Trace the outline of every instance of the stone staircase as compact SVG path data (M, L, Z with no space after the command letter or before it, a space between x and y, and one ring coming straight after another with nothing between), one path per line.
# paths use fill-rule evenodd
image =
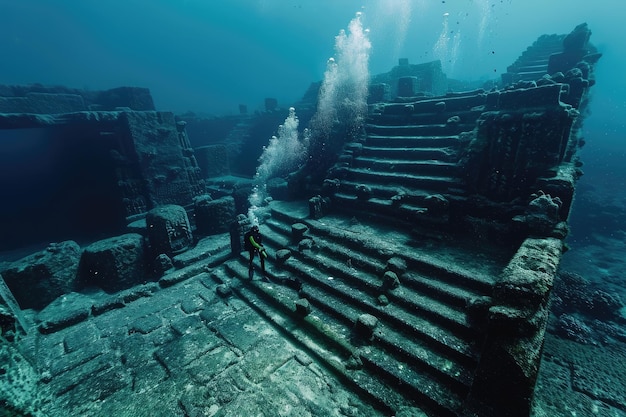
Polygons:
M396 413L402 410L409 415L455 416L461 415L479 357L484 335L468 318L465 307L469 300L491 294L495 276L502 267L491 252L487 261L473 269L467 262L451 263L432 252L415 250L410 236L395 231L385 239L380 239L381 228L369 229L365 226L343 224L344 220L327 216L321 221L308 219L308 208L298 203L271 202L271 216L262 226L265 246L272 252L285 248L292 253L285 263L271 262L268 282L248 273L246 253L213 272L214 279L230 286L241 297L255 307L293 339L301 343L352 386L385 412ZM360 330L359 323L366 316L378 321L371 335ZM401 285L395 289L386 279L390 270L395 272ZM300 313L296 303L310 305L311 314ZM302 236L295 229L307 230Z
M463 133L474 130L478 118L484 110L487 95L481 90L415 101L408 104L399 103L380 105L370 113L365 127L366 135L362 143L351 143L346 146L335 171L341 182L340 189L333 197L335 205L351 209L368 210L394 217L400 216L407 221L438 221L434 216L423 216L429 213L428 199L437 194L449 199L464 199L464 182L458 163Z
M507 73L503 74L502 79L504 84L508 84L520 81L535 81L547 74L549 59L552 54L563 52L563 41L565 35L555 35L544 35L538 38L532 45L528 47L516 61L507 68Z

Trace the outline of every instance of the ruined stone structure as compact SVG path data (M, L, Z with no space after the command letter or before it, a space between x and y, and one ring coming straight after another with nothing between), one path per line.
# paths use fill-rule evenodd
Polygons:
M399 99L423 95L438 96L446 93L448 89L447 77L443 72L441 62L437 61L420 64L410 64L408 59L400 59L398 65L393 68L390 72L373 76L371 81L372 85L370 96L370 102L378 102L395 98Z
M98 94L108 101L113 94L120 96L114 109L103 111L90 109L108 106L97 104L84 105L82 96L72 94L73 101L82 105L61 114L40 114L37 109L47 109L59 100L66 102L66 94L62 94L60 99L51 93L26 93L26 97L11 97L0 100L1 105L20 104L13 111L0 114L0 133L2 137L2 184L8 203L3 207L0 225L5 232L1 248L7 250L41 241L83 238L88 239L124 230L129 220L144 216L147 211L159 205L174 203L184 206L192 205L194 197L204 193L204 186L194 152L186 135L184 122L175 122L174 114L132 107L137 99L133 89L117 89ZM18 148L11 143L22 143ZM142 99L146 93L140 90Z
M85 206L85 214L107 217L123 237L103 240L84 249L79 262L75 243L64 243L46 251L65 249L63 260L74 259L72 265L50 261L51 254L33 256L55 277L52 296L28 315L33 327L18 345L26 361L31 406L4 397L0 399L24 414L34 409L60 414L69 409L91 415L119 415L139 400L150 415L240 414L254 410L275 415L280 407L270 399L288 398L295 413L330 414L340 408L345 415L528 416L541 356L550 292L560 259L579 168L580 126L598 57L589 42L589 30L582 24L570 36L542 37L511 67L500 89L445 93L445 78L436 62L412 67L406 62L377 79L371 90L369 114L362 132L352 135L321 182L312 181L316 167L305 167L287 189L277 187L283 198L268 203L261 230L270 253L268 281L248 270L247 254L240 254L241 234L248 225L234 188L207 189L182 123L176 123L171 113L124 109L104 111L83 110L59 115L7 114L0 116L0 129L45 129L53 139L74 136L98 145L92 153L105 180L97 184L107 197L107 213ZM16 298L25 298L22 283L46 279L13 264L3 273ZM72 289L75 274L108 292L58 294L60 289ZM9 312L0 311L5 334L17 332ZM232 216L229 234L211 220ZM129 262L110 262L101 271L98 262L112 255ZM87 203L87 193L75 187L76 205ZM333 402L346 389L359 399ZM145 281L136 279L145 252ZM124 280L123 269L133 270L134 280ZM117 252L110 246L117 241L126 242ZM14 347L0 352L15 359ZM143 235L147 251L136 247ZM112 277L102 285L100 271ZM296 391L303 384L313 391ZM195 228L194 207L200 217ZM294 199L306 191L307 199Z

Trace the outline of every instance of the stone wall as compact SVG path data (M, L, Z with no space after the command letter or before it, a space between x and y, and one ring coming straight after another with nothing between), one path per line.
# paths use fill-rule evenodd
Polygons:
M172 113L127 110L105 112L85 111L53 115L17 114L0 114L0 135L5 138L2 159L6 159L0 168L6 183L2 183L6 198L0 217L0 224L6 232L1 248L10 249L44 241L57 241L69 238L89 239L122 232L129 220L142 216L153 207L164 204L193 205L193 198L206 192L193 149L186 135L184 122L176 122ZM36 142L29 148L10 146L11 141L19 142L27 140ZM18 207L33 207L26 210ZM14 161L21 161L19 167Z
M0 113L58 114L90 110L108 111L123 108L142 111L155 110L154 103L150 92L147 88L131 87L122 87L101 91L89 91L57 86L53 87L35 84L24 86L12 86L0 85Z

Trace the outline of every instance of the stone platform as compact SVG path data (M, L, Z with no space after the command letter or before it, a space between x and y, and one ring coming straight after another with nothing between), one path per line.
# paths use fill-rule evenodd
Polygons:
M163 287L156 283L145 284L116 295L95 294L87 295L70 294L39 314L61 323L60 317L87 308L91 310L90 317L78 323L41 332L34 330L20 343L25 351L36 345L36 350L31 350L33 362L40 374L38 415L105 416L164 416L343 415L375 416L381 414L352 391L343 387L338 378L312 359L306 351L286 338L251 306L229 292L217 294L218 283L206 272L201 272L178 283Z

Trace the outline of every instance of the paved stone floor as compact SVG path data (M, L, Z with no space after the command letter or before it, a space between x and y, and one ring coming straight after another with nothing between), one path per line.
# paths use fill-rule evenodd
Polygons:
M54 416L372 416L383 415L341 384L333 374L321 367L304 351L288 341L250 306L233 295L221 296L216 293L217 283L205 272L167 288L160 288L156 282L114 297L100 293L91 296L72 294L49 308L46 314L54 315L53 309L60 309L70 316L83 305L109 306L110 310L49 334L36 336L34 354L37 366L43 377L39 393L43 415Z

